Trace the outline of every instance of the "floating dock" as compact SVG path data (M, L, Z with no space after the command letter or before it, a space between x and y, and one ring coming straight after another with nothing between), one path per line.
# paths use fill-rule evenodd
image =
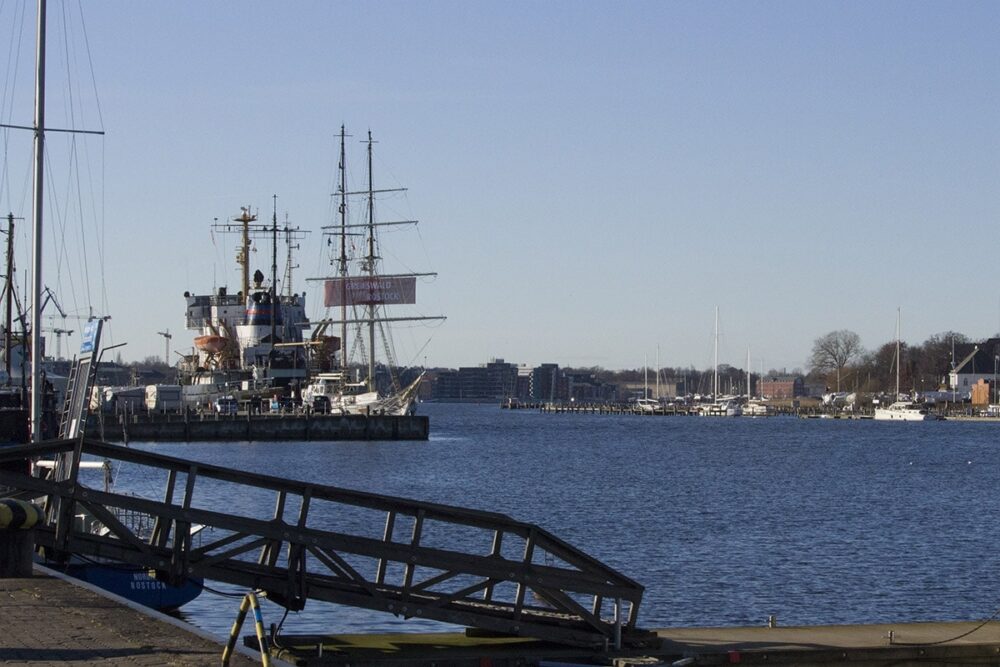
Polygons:
M728 664L821 666L844 665L871 667L914 665L999 664L1000 660L1000 623L949 622L838 626L674 628L656 630L645 646L620 651L588 650L529 638L492 636L474 632L404 634L280 635L271 650L272 665L315 667L431 667L499 667L604 665L610 667L635 667L655 665L724 665ZM50 664L150 665L220 665L225 640L178 620L141 607L36 565L33 577L0 579L0 613L5 623L0 638L0 663L13 665ZM233 667L261 665L255 635L244 635L244 647L231 657ZM235 619L238 605L234 599L232 612Z
M611 667L635 667L657 665L794 665L802 667L848 665L869 667L1000 664L1000 623L955 622L828 626L687 628L659 629L645 647L619 651L587 651L532 639L478 636L463 633L302 636L279 638L280 648L272 648L274 656L304 667L387 667L391 666L510 667L530 665L571 667L596 664ZM244 638L248 647L257 647L255 636Z
M321 441L346 440L429 440L429 418L424 415L380 415L258 414L217 415L186 412L178 414L162 414L92 415L88 427L88 433L105 440L117 442L150 441L196 442L201 441Z

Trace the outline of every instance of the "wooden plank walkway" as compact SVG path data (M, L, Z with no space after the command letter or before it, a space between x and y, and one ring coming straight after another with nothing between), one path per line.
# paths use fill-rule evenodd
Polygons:
M141 667L220 665L225 638L214 637L178 620L138 606L37 565L33 577L0 579L0 666L29 665L33 667L88 665ZM242 648L229 662L234 667L250 667L261 664L259 655ZM237 600L232 607L234 620L238 609Z

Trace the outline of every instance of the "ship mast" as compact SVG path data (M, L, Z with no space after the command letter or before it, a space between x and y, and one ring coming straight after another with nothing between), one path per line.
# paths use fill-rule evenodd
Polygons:
M369 129L367 143L368 191L368 250L365 267L370 277L376 276L376 265L375 243L374 194L372 160L372 151L373 139ZM376 311L377 304L373 301L369 305L369 319L368 323L369 339L368 390L375 391L375 333Z
M14 298L13 284L14 262L13 246L14 240L14 213L9 213L8 218L6 264L6 278L4 286L5 316L4 344L5 360L5 370L7 375L9 385L12 371L11 361L12 335L11 329L12 325L12 302ZM22 337L22 351L24 341Z
M236 259L241 268L241 293L244 300L249 296L249 263L250 243L249 224L257 219L256 215L250 213L250 206L245 207L241 207L241 216L233 218L233 221L241 223L241 247L237 254Z
M41 436L42 403L41 358L42 234L44 164L45 66L46 0L38 0L37 10L36 60L34 135L34 165L33 198L34 202L33 221L32 305L31 312L31 394L30 409L32 442L40 442Z
M278 300L277 285L277 228L276 205L277 196L276 193L273 197L272 234L272 281L270 289L271 301L271 338L270 342L271 350L273 351L276 340L277 300Z
M346 294L348 269L346 247L347 226L346 222L347 210L345 128L342 123L340 138L340 160L339 164L340 176L339 190L340 198L339 210L341 223L340 228L340 237L339 274L341 278L341 346L340 353L342 370L346 373L348 369L347 346L347 299Z
M410 273L395 275L378 275L378 264L381 258L377 253L376 229L380 227L418 224L415 220L386 221L378 222L375 217L375 196L383 193L402 192L406 188L375 189L374 185L373 166L373 140L371 130L363 143L367 144L367 188L348 192L346 185L346 133L343 124L341 128L340 180L338 187L340 220L338 224L323 227L327 234L339 236L339 256L336 261L338 268L336 277L306 279L325 281L328 307L340 305L342 314L339 320L323 320L321 324L341 324L341 367L346 371L348 367L347 325L358 327L353 333L360 347L368 346L368 378L366 382L369 391L376 391L375 373L376 325L417 321L444 320L443 316L386 317L377 310L386 303L400 304L416 302L403 300L397 293L387 302L386 285L398 287L397 281L411 281L409 299L415 299L415 278L438 275L434 273ZM349 276L346 236L355 233L366 237L366 246L360 267L360 275L353 277ZM347 224L347 198L352 196L367 197L367 219L354 224ZM391 371L394 364L390 344L385 331L380 331L385 340L386 365ZM348 318L349 305L355 316ZM367 336L363 333L362 326L367 326ZM339 304L335 303L335 295L339 297ZM359 317L357 307L363 307Z

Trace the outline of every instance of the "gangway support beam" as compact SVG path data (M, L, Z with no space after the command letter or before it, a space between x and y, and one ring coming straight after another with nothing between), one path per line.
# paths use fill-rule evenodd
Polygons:
M308 600L320 600L412 617L426 618L498 632L584 646L608 646L621 635L625 644L639 642L646 636L636 625L644 587L540 527L497 513L394 497L240 471L86 439L52 441L0 449L0 462L31 457L70 456L69 476L61 482L12 472L0 472L0 484L29 492L62 509L37 529L36 543L57 558L73 555L111 559L156 570L160 577L175 584L187 577L201 577L264 592L269 599L291 610L301 609ZM165 484L162 496L146 497L90 485L77 462L84 457L128 465L130 473ZM141 515L152 528L147 535L131 528L122 517ZM101 530L86 530L76 518L81 514L95 518ZM193 525L204 526L197 543L191 538Z

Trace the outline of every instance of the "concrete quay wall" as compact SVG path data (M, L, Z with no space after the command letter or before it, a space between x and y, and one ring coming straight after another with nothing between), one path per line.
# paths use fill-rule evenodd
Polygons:
M429 420L427 416L354 415L344 416L316 415L236 415L232 416L179 414L175 415L145 415L111 416L88 426L88 433L112 441L319 441L342 440L427 440L429 436Z

